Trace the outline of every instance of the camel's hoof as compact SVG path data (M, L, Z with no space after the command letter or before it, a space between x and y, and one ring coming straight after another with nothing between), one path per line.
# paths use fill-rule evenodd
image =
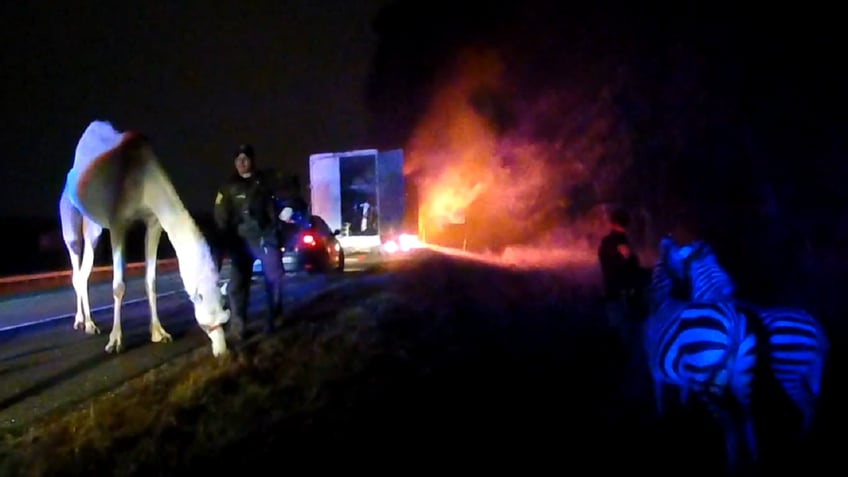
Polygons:
M152 334L151 337L151 342L156 343L168 343L173 341L173 339L171 335L163 332L159 334Z
M106 345L105 350L108 353L120 353L122 349L122 345L120 341L118 340L114 341L110 339L110 342Z
M95 335L100 334L100 330L94 323L90 323L85 325L85 333L89 335Z

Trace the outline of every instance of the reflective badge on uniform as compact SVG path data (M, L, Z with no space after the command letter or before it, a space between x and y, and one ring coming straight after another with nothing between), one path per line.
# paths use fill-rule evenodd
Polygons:
M215 204L218 205L220 204L223 198L223 197L222 193L218 192L216 197L215 200Z

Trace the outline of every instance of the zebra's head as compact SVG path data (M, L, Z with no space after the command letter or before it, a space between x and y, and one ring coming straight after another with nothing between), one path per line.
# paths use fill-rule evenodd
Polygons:
M735 293L735 286L731 278L719 263L717 256L711 246L705 240L700 240L684 245L678 245L670 239L665 239L661 246L661 256L670 277L678 286L688 289L687 298L694 300L715 301L732 300Z
M670 237L664 237L660 244L660 259L664 265L669 276L672 280L679 281L684 281L688 280L687 273L687 268L689 264L689 260L694 250L693 244L688 244L683 246L679 245Z

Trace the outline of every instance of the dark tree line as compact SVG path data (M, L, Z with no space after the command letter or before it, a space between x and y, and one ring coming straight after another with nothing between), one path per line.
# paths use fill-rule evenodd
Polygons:
M509 87L495 95L484 92L468 97L504 136L519 128L536 139L587 150L587 141L603 152L583 165L592 170L581 182L564 184L562 192L571 208L559 212L579 217L601 203L625 203L646 225L646 241L677 227L712 240L731 268L755 289L778 286L766 280L777 272L803 268L812 250L831 250L848 239L845 182L848 175L842 131L846 102L837 29L831 12L785 12L775 7L751 11L723 2L634 3L608 1L572 6L540 1L450 2L407 0L388 6L374 23L379 42L367 95L380 127L375 133L386 144L403 144L458 51L471 47L496 49L504 60ZM526 106L541 98L553 98L554 106L527 121Z

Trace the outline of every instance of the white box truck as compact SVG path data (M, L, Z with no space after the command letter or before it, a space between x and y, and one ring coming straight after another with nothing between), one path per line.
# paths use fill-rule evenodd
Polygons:
M417 204L406 183L403 172L403 149L381 151L374 149L361 149L352 151L318 153L310 155L309 166L311 213L322 217L332 230L340 231L338 239L344 251L346 263L352 264L382 259L420 247L417 237Z

